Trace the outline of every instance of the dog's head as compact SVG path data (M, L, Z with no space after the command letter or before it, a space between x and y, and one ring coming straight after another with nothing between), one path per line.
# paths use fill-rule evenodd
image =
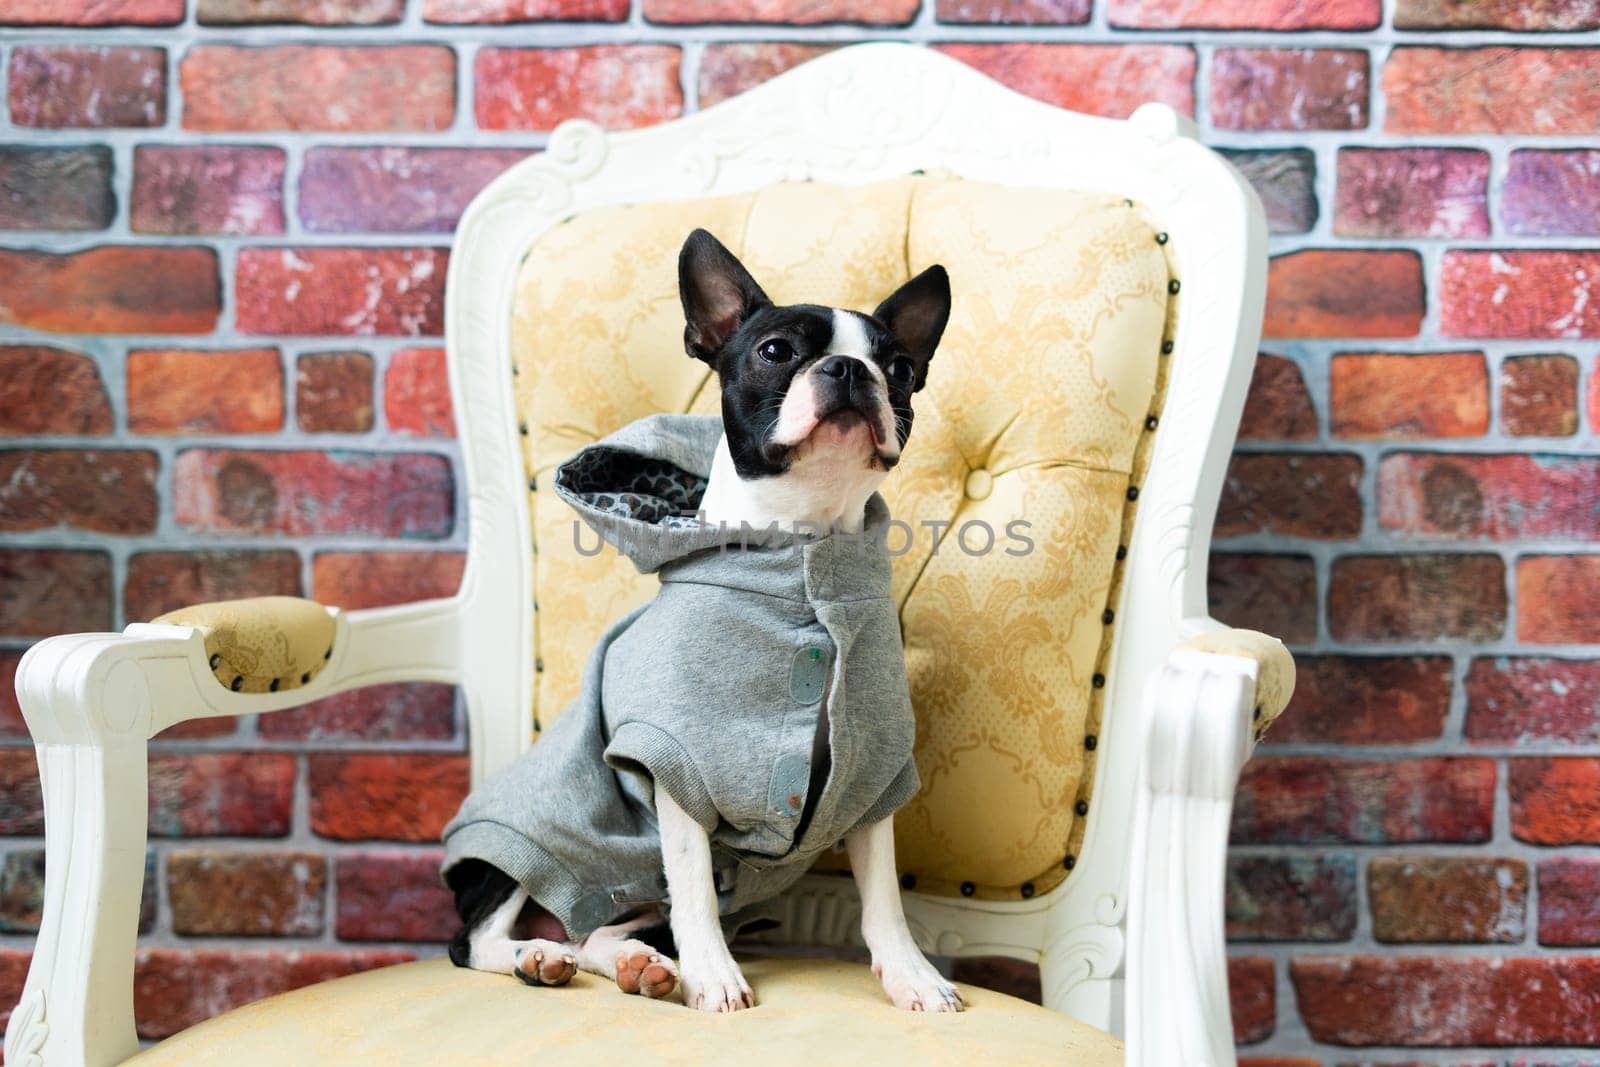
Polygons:
M843 462L858 458L864 467L886 473L898 462L913 423L912 397L925 383L928 367L948 319L951 299L948 277L942 266L931 266L889 295L871 315L816 305L775 306L736 257L709 233L697 228L684 243L679 260L680 293L686 317L685 342L688 353L715 368L721 382L724 431L735 467L741 479L782 476L802 458L827 452Z

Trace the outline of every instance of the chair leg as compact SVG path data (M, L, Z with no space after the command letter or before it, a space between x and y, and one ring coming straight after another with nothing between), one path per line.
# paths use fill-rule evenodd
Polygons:
M1236 1067L1229 1005L1223 920L1226 849L1234 790L1252 747L1251 720L1256 677L1254 660L1184 649L1172 653L1147 692L1145 744L1135 814L1128 919L1128 1067Z

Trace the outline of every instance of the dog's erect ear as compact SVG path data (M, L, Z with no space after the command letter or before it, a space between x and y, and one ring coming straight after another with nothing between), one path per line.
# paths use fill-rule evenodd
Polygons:
M716 354L744 320L755 311L770 304L770 300L736 257L710 233L703 229L696 229L687 238L679 256L679 287L686 320L685 345L689 355L714 365Z
M947 272L941 265L935 265L926 269L899 288L879 305L872 315L885 326L907 350L917 367L916 390L924 384L926 370L948 322L951 303L951 291Z

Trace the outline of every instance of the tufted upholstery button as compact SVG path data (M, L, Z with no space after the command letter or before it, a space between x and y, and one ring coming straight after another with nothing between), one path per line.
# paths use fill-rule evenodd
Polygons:
M992 494L993 484L993 477L987 470L977 469L970 472L965 483L965 494L968 499L976 501L984 500Z

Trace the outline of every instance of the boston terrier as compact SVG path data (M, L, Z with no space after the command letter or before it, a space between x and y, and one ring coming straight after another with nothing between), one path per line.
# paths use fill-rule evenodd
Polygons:
M721 385L721 429L698 506L700 524L860 533L869 516L886 516L874 492L899 461L913 424L912 396L922 388L950 312L950 283L943 267L930 266L887 297L872 314L808 304L776 306L734 255L706 230L695 230L680 250L679 276L687 353L713 367ZM645 797L654 819L640 819L660 842L655 901L621 892L599 894L599 913L565 890L544 900L478 853L445 868L464 925L450 945L450 957L461 966L516 975L528 984L564 986L579 968L612 979L625 992L663 998L680 986L685 1004L709 1012L752 1008L756 999L728 948L723 926L727 892L716 864L728 812L690 811L664 787ZM878 644L889 670L894 713L851 723L880 721L895 729L895 789L872 788L894 799L859 807L860 819L839 829L861 895L863 936L875 970L893 1004L912 1011L961 1011L961 996L924 957L906 926L895 863L892 810L916 791L916 774L910 755L910 711L885 561L876 572L888 638ZM773 792L795 806L788 828L797 849L810 819L834 819L850 784L835 782L826 697L814 700L817 723L799 781ZM566 935L579 913L604 918L574 940ZM610 748L587 775L598 778L618 767ZM558 847L518 842L518 855L552 856ZM786 712L756 710L756 722L782 723ZM612 901L640 901L627 915L611 910ZM535 758L552 743L551 731L523 759ZM535 865L547 873L563 866L542 857ZM848 768L864 767L870 761L852 751ZM785 656L782 692L787 700L790 670ZM768 801L764 785L752 811ZM595 848L608 839L596 829Z

